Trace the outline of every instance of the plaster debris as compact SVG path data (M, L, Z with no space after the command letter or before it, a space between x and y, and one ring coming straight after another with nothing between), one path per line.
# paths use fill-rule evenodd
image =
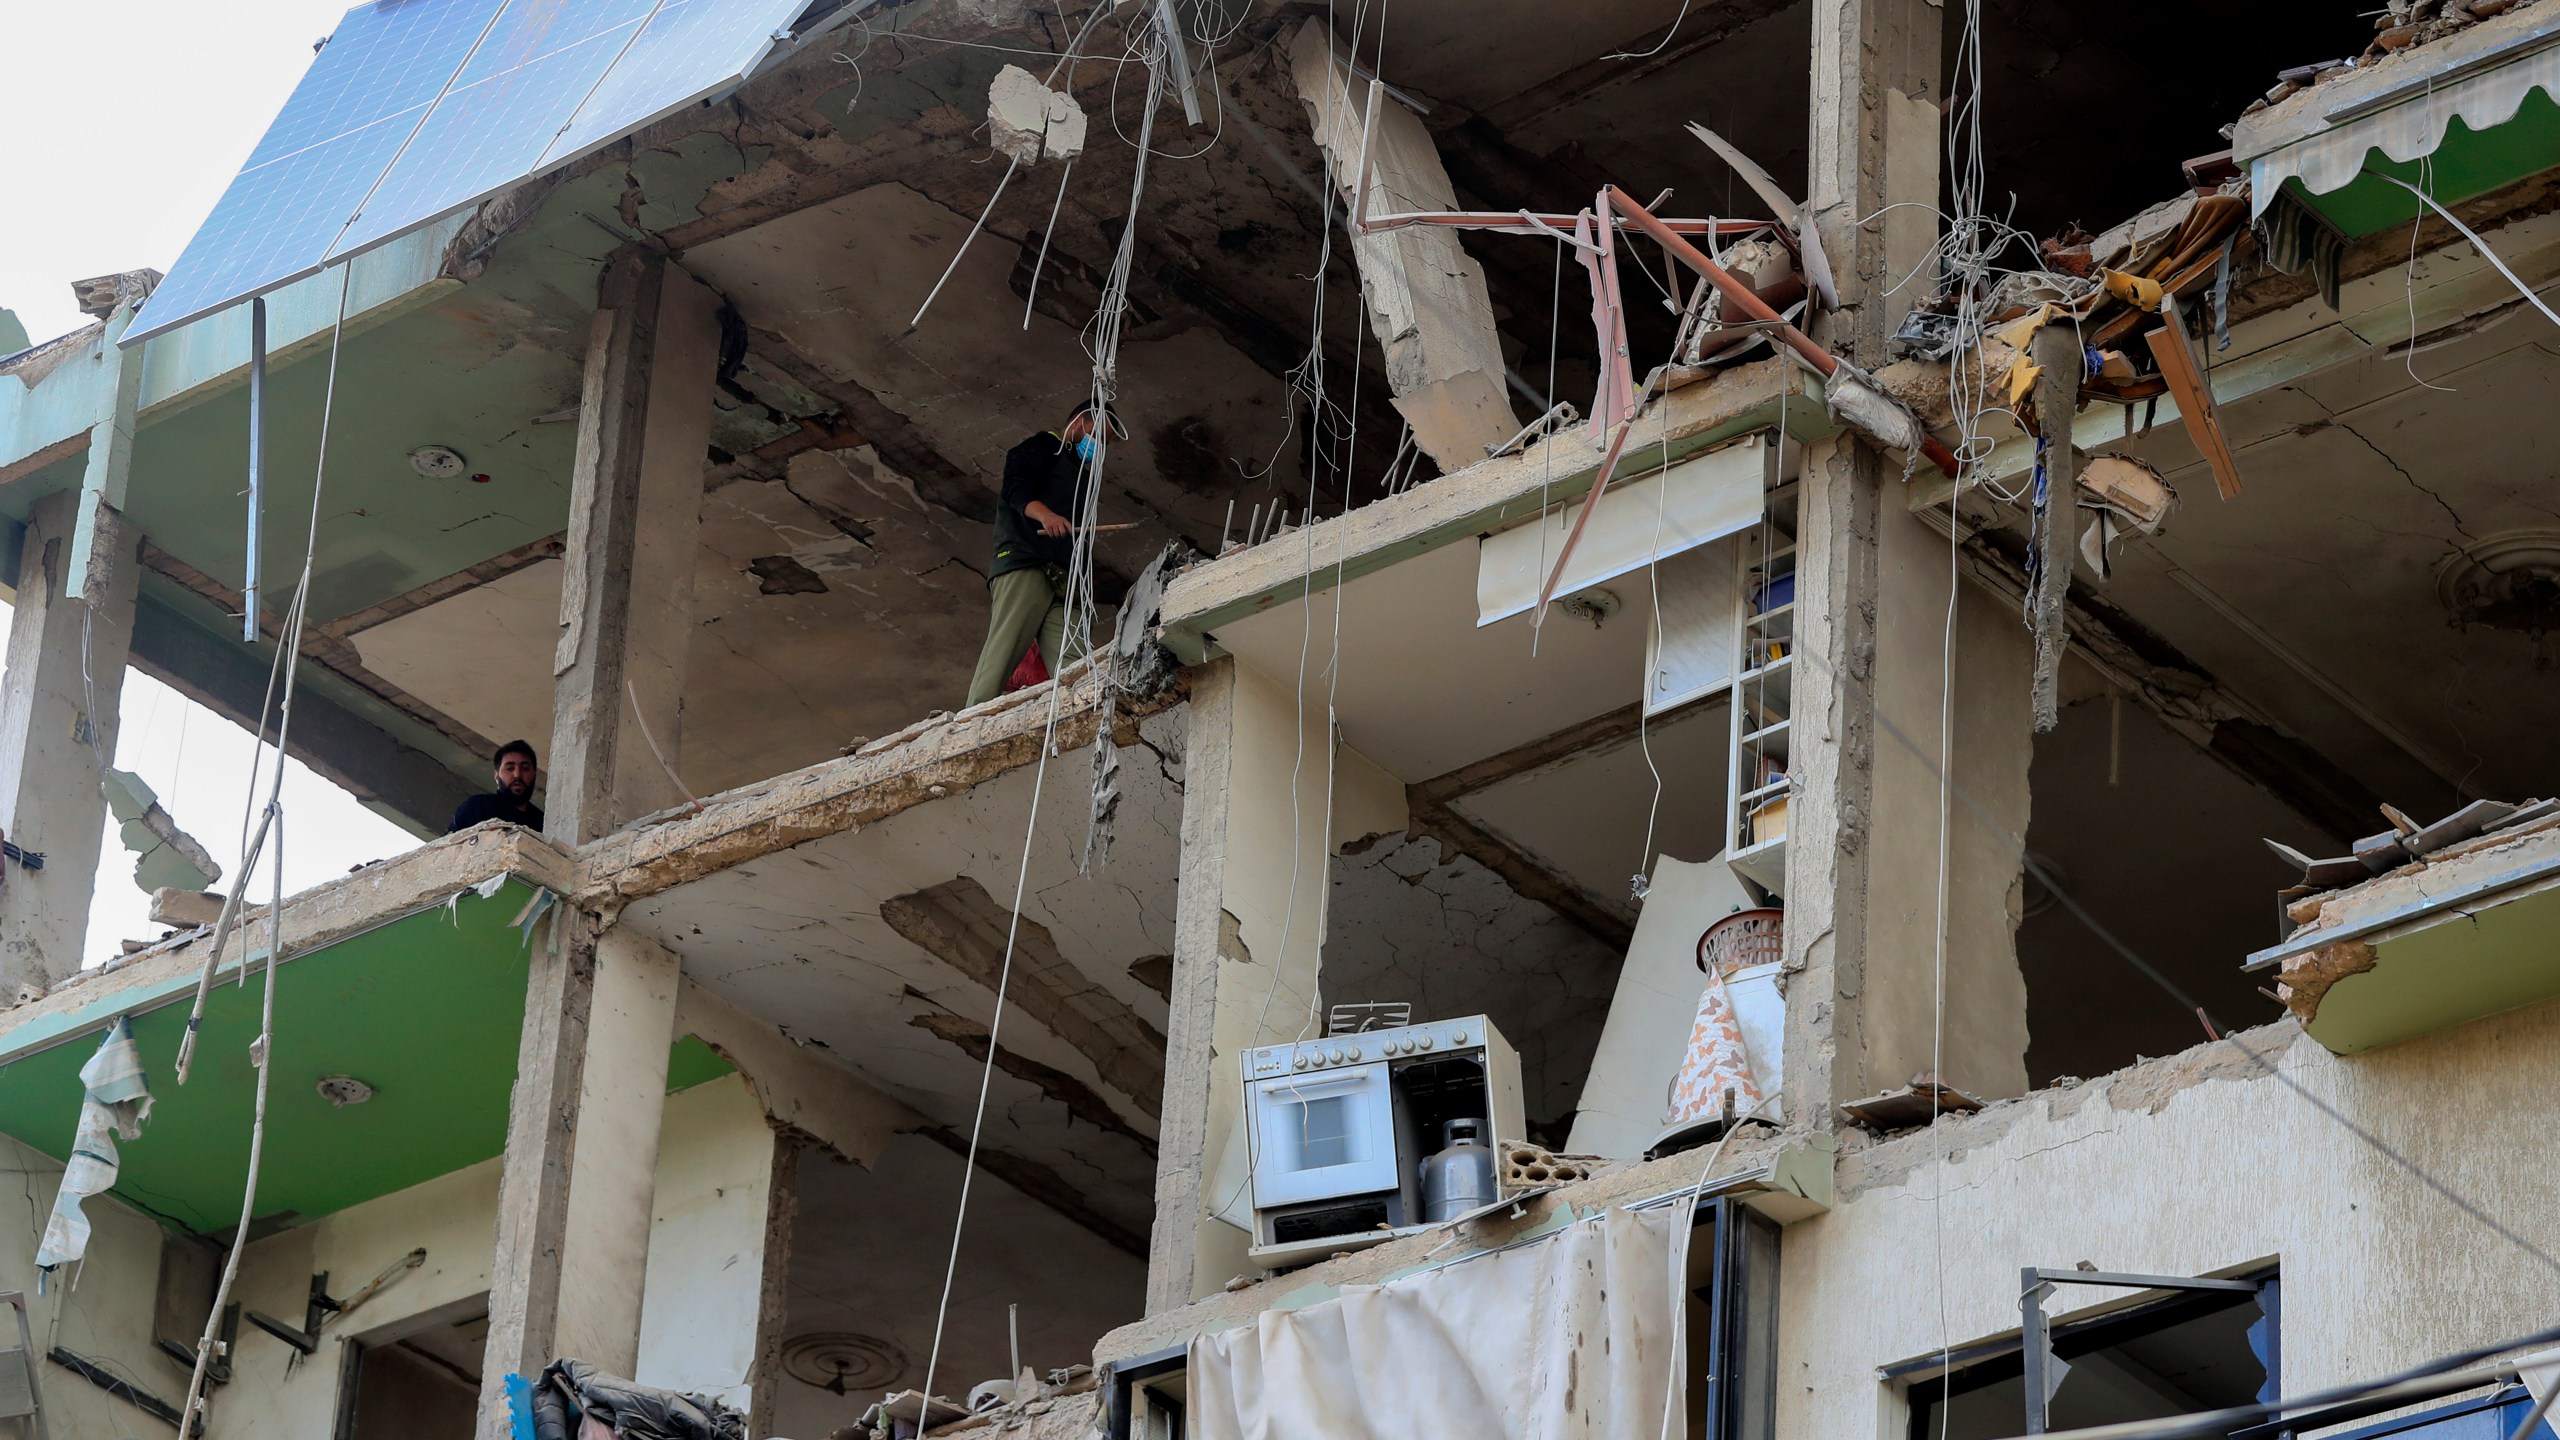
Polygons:
M222 876L222 868L199 843L178 828L149 785L132 772L109 769L102 778L102 788L113 816L120 824L120 837L126 848L136 854L135 881L147 894L167 890L204 891Z
M997 152L1022 164L1035 164L1044 158L1068 160L1082 153L1088 125L1082 109L1072 95L1048 88L1024 68L1008 64L999 71L990 88L988 118L991 144Z

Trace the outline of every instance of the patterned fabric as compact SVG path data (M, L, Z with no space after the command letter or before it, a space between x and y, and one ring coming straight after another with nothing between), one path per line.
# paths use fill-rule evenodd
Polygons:
M1664 1125L1673 1128L1720 1117L1729 1111L1737 1117L1758 1108L1762 1099L1722 969L1711 975L1701 995L1688 1047L1671 1089Z

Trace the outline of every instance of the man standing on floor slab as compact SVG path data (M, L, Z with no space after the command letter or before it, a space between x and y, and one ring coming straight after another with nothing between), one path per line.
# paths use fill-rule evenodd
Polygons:
M457 806L445 833L449 835L490 820L504 820L539 832L544 826L544 812L530 800L537 776L537 757L533 746L521 738L502 745L494 757L494 791L473 795Z
M1126 430L1109 404L1081 407L1062 429L1029 437L1007 453L996 531L996 547L989 581L990 623L965 704L973 706L995 698L1036 639L1042 663L1052 674L1082 653L1082 645L1065 637L1065 586L1074 550L1076 518L1084 512L1091 488L1096 424L1108 425L1111 440L1125 439ZM1075 642L1077 654L1062 657L1060 651Z

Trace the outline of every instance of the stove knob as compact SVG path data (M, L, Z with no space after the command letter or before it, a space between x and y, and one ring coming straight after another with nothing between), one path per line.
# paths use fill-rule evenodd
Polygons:
M1430 1035L1424 1034L1414 1042L1421 1049L1427 1051L1433 1047L1434 1041Z
M1292 1068L1296 1070L1305 1070L1309 1064L1309 1058L1302 1053L1293 1057L1292 1062Z
M1400 1049L1402 1053L1409 1054L1413 1053L1417 1047L1414 1038L1407 1036L1400 1043Z
M1469 1036L1465 1030L1460 1029L1452 1032L1451 1039L1453 1044L1464 1045L1468 1043Z
M1363 1059L1363 1052L1359 1047L1355 1046L1348 1049L1348 1059L1355 1062Z
M1344 1052L1338 1047L1328 1052L1327 1058L1331 1063L1338 1064L1343 1063L1345 1059Z

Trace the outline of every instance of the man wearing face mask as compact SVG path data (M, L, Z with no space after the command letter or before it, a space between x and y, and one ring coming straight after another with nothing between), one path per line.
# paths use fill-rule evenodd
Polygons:
M1007 453L989 584L991 619L965 704L974 706L996 697L1036 638L1043 664L1054 674L1073 657L1060 655L1065 641L1064 593L1077 527L1090 494L1098 428L1106 426L1111 440L1125 438L1125 429L1109 404L1080 407L1062 429L1031 436Z

